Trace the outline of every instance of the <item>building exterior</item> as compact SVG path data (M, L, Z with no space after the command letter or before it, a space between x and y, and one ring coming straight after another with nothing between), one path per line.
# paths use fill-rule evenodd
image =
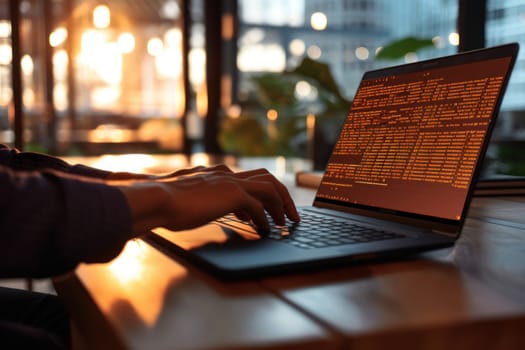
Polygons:
M279 51L276 57L283 57L284 66L273 67L273 71L292 66L298 62L300 56L307 55L315 59L328 63L342 90L347 97L351 98L364 71L371 69L403 62L381 61L375 60L375 52L388 42L418 33L419 37L436 38L437 47L416 54L420 59L453 53L457 50L454 45L448 44L448 36L455 31L457 12L457 1L451 0L401 0L397 1L381 0L299 0L288 2L265 0L241 1L241 57L246 47L255 43L246 42L246 38L253 38L255 28L259 29L259 40L257 44L265 43L267 49L263 52L275 54ZM326 26L320 30L314 30L311 23L312 15L322 13L326 19ZM255 67L256 58L243 58L254 65L253 69L242 66L241 71L257 71L265 66ZM298 41L305 47L302 52L291 52L290 46ZM414 60L417 56L411 55L406 59ZM268 50L270 43L278 45Z
M412 60L438 56L455 52L455 46L446 43L448 36L455 31L455 21L457 10L457 1L443 0L424 1L352 0L305 0L305 22L316 12L324 12L328 19L328 26L336 34L327 39L325 33L318 36L323 54L320 59L324 59L331 64L335 75L342 78L340 82L342 89L351 97L364 71L371 69ZM435 38L438 45L435 49L425 50L415 55L408 55L406 59L395 62L391 61L379 61L375 59L375 53L383 46L395 40L414 35L416 32L418 37ZM316 39L313 35L304 39L309 43Z
M241 0L240 52L252 45L262 45L258 51L279 59L264 59L259 54L260 62L274 64L269 70L280 71L294 67L304 55L328 64L343 94L351 100L364 71L385 66L456 53L460 38L456 32L457 22L458 0L305 0L283 1L261 0ZM509 146L520 149L525 137L525 86L525 57L523 52L518 58L504 101L493 139L493 145ZM486 45L491 46L511 42L521 42L525 36L525 0L487 0ZM380 61L375 58L376 51L388 43L408 36L414 36L434 39L435 47L418 51L396 61ZM241 80L254 73L264 71L265 64L259 66L253 65L252 69L246 66L239 67ZM502 147L491 147L489 154L500 161ZM258 61L256 56L244 57L243 62L251 64ZM321 23L312 23L316 17ZM502 167L496 171L506 172ZM297 17L302 13L302 20Z
M486 37L487 45L489 46L512 42L522 42L525 37L525 1L521 0L489 0L487 4L487 18ZM525 57L522 44L521 52L516 63L502 107L502 114L499 127L496 131L499 138L509 141L519 141L525 139L525 93Z

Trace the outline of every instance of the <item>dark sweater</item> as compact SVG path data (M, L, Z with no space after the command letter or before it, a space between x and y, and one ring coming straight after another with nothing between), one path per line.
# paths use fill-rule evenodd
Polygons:
M120 190L93 179L104 179L110 173L80 165L70 165L56 158L40 154L16 151L0 144L0 277L47 277L63 273L73 269L79 262L101 262L108 261L117 256L128 239L131 232L131 215L126 199Z

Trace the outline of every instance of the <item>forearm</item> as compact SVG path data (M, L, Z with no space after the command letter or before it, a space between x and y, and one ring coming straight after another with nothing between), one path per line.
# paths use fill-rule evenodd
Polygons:
M145 180L154 178L150 175L144 174L138 174L126 172L114 172L103 170L80 164L70 164L60 158L41 153L29 152L21 152L15 149L12 149L0 144L0 164L17 171L38 171L51 170L60 172L66 174L83 177L87 179L98 179L111 181L116 180Z
M131 220L125 197L117 190L101 183L87 182L61 176L52 172L35 173L15 172L0 166L0 186L2 195L0 199L0 246L3 251L0 255L0 277L41 277L54 275L65 272L75 267L80 262L98 262L110 260L118 254L127 240L131 237Z

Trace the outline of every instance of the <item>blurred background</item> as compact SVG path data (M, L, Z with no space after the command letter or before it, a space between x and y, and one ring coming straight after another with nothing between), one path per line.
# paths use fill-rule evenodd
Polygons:
M130 153L191 155L198 152L216 155L253 156L280 156L313 160L314 168L323 168L364 71L503 43L525 41L525 0L121 0L0 0L0 142L26 150L65 156L90 156ZM525 175L525 59L522 52L519 57L506 96L485 164L486 173Z

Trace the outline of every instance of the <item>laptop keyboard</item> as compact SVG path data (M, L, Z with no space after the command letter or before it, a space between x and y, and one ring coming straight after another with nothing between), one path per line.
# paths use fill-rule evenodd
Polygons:
M310 213L301 212L301 222L297 223L288 220L285 226L274 225L273 220L269 217L270 224L272 228L272 231L261 236L293 245L300 248L306 249L327 247L348 244L353 244L397 238L401 238L405 236L396 233L373 228L350 221L333 217L321 216ZM230 215L225 218L220 219L219 222L227 223L228 220L233 220L238 222L242 222L233 215Z

